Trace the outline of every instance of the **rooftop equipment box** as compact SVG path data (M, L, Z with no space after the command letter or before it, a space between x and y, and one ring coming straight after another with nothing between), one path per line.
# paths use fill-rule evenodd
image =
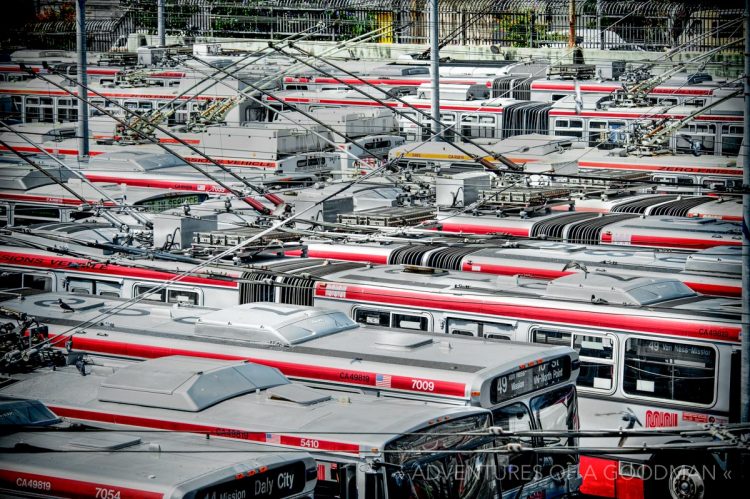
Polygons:
M480 191L489 190L491 187L491 174L484 172L465 172L460 174L438 176L436 180L436 205L446 207L463 207L472 204L478 200Z

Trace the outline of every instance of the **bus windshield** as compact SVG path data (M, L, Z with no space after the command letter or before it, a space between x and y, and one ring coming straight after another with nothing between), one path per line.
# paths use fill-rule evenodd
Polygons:
M490 450L494 445L494 439L488 435L467 435L461 433L470 432L480 432L490 426L491 420L489 414L479 414L438 425L412 435L405 436L389 444L386 448L388 461L392 466L387 466L388 498L407 499L488 499L496 497L497 490L494 478L494 455ZM490 452L480 452L485 448ZM442 451L462 451L460 452L440 452Z
M536 423L541 430L578 430L577 400L574 386L569 385L544 394L531 399L530 406L532 412ZM573 442L568 442L568 445L573 445Z

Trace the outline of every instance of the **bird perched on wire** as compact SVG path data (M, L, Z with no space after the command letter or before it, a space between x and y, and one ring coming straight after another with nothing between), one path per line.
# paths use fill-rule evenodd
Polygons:
M74 312L74 309L60 298L58 300L59 307L65 312Z

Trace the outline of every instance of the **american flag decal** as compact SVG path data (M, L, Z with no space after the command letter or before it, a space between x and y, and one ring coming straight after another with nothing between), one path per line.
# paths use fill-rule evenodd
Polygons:
M391 388L391 375L376 374L376 382L375 386L377 387L386 388Z
M281 444L280 436L270 433L266 433L266 443L277 444Z

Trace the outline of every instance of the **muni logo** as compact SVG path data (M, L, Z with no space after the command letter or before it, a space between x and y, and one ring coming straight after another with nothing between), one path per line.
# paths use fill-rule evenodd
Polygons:
M678 426L678 414L671 412L646 410L646 421L645 428L670 427L674 427Z

